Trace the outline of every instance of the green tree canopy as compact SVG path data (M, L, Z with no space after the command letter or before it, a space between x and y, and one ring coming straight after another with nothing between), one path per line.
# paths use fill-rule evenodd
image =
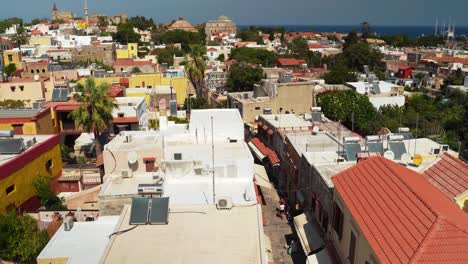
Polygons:
M127 23L128 24L124 24L122 23L118 25L117 29L117 33L115 33L113 37L115 41L125 45L129 43L138 43L140 40L140 35L136 33L135 32L132 25Z
M97 86L93 78L87 78L84 85L79 84L77 87L77 92L74 97L75 100L81 104L80 107L70 113L69 117L73 119L77 128L83 129L83 131L94 134L96 145L96 154L97 156L102 153L102 144L100 136L100 133L106 130L111 126L113 118L112 114L113 110L118 107L114 99L110 97L108 91L109 87L106 83Z
M232 59L238 62L243 62L252 64L261 65L265 67L273 67L275 64L276 54L273 52L261 49L257 49L251 48L244 47L238 48L232 50L230 55L230 59Z
M184 109L188 110L189 109L204 109L208 108L208 103L206 99L202 97L188 97L190 98L186 98L184 102Z
M179 30L168 31L164 30L157 30L152 33L152 40L156 43L161 44L165 44L167 45L180 43L182 49L186 52L190 52L190 45L205 45L205 39L201 33L197 32L190 32Z
M327 117L333 120L343 122L347 127L351 129L354 121L354 130L363 134L372 134L374 129L370 126L372 121L374 120L377 114L376 110L370 102L367 96L358 93L352 90L345 90L343 91L337 91L321 94L317 96L317 102Z
M24 108L26 107L26 103L30 101L28 100L18 100L7 99L0 101L0 109L19 109Z
M13 73L17 71L17 68L15 63L11 63L7 65L4 69L4 71L7 76L11 76Z
M131 70L131 73L136 74L136 73L140 73L143 71L139 70L141 69L137 67L133 67Z
M371 71L376 67L380 67L382 63L381 61L383 56L378 50L371 48L369 44L363 42L359 42L349 46L343 50L343 57L347 65L352 69L363 71L363 66L368 65Z
M357 81L357 76L353 73L351 71L347 66L341 63L337 65L336 65L328 72L323 74L322 77L328 85L329 84L344 84L347 82L353 82Z
M206 47L199 45L190 45L190 50L184 62L185 66L185 70L188 77L192 84L195 88L197 95L197 97L202 97L204 81L206 66L206 62L208 59L206 55Z
M52 189L50 183L53 179L52 177L38 176L33 180L32 184L41 202L42 207L43 206L48 210L65 210L68 208L63 204L63 200L56 195Z
M228 76L228 80L227 85L230 92L250 91L254 89L254 84L259 84L263 77L264 73L262 68L257 66L258 67L253 67L248 65L244 63L234 63L231 68Z
M151 55L156 55L158 59L158 63L163 64L161 63L166 63L170 66L174 65L174 56L179 57L184 56L184 52L180 49L172 45L168 45L163 49L155 49L151 51Z
M140 30L148 30L154 27L156 27L152 18L147 19L146 17L142 16L134 16L136 17L132 17L128 20L128 24L132 25L132 27L137 28Z
M18 216L14 210L6 213L0 214L0 259L11 261L18 263L36 263L36 258L47 244L49 239L46 231L38 229L37 221L28 215Z

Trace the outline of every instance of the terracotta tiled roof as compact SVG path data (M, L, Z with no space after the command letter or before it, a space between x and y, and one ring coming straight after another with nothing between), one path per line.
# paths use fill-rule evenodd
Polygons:
M274 150L271 149L264 145L258 138L255 137L251 139L251 141L260 151L263 155L267 156L270 161L272 165L278 164L280 161L277 155Z
M276 62L282 66L288 66L299 65L306 64L306 62L307 61L294 58L278 58Z
M39 61L35 62L27 62L26 65L30 67L41 66L46 66L48 65L48 61Z
M381 263L468 263L468 216L461 211L456 204L446 199L443 194L417 173L382 157L372 157L340 173L332 178L336 191L342 198L354 219L356 223Z
M459 195L468 189L468 163L465 162L447 153L443 153L440 160L426 170L423 175L430 183L438 189L446 196L451 200Z
M113 119L113 123L118 124L134 123L138 123L139 121L137 117L114 117Z
M210 48L206 51L217 51L217 49L215 48Z

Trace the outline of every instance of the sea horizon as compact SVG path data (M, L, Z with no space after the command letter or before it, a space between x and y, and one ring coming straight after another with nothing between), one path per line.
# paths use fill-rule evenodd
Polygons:
M419 26L409 25L371 25L371 32L375 33L378 35L406 35L410 37L416 37L426 35L435 35L435 26L423 25ZM266 27L282 27L291 32L297 31L308 32L328 32L347 33L353 31L361 31L361 25L306 25L294 25L290 24L276 25L258 24L256 25L238 25L239 28L243 29L247 28L251 26ZM468 36L468 26L457 26L455 29L455 34L458 36Z

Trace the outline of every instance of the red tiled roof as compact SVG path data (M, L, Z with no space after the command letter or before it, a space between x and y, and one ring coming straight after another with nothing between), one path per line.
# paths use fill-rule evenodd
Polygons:
M282 66L284 66L299 65L306 64L306 62L307 61L294 58L278 58L276 62Z
M150 65L154 64L150 61L136 61L132 59L118 59L120 60L116 60L112 65L113 66L133 66L146 65Z
M270 161L272 165L278 164L280 161L275 151L269 148L262 143L258 138L255 137L251 139L251 141L260 151L263 155L267 156Z
M31 67L38 66L46 66L48 65L48 61L40 61L36 62L27 62L26 65L29 66L33 66Z
M314 49L323 48L323 45L316 43L312 43L314 44L309 44L308 47L310 49Z
M444 153L439 161L438 161L424 172L423 175L430 183L438 189L446 196L451 200L459 195L468 189L468 163L465 162L447 153Z
M59 105L55 107L55 111L73 111L80 107L80 105L78 104L74 105Z
M340 195L366 239L381 263L468 263L468 216L463 213L455 203L447 200L441 192L425 180L423 176L400 165L382 157L372 157L332 177L336 192Z
M218 50L214 48L210 48L206 51L216 51Z
M399 65L398 69L401 70L415 69L413 67L405 65Z
M53 108L60 105L75 105L79 106L80 105L76 100L72 98L65 102L59 102L49 101L45 103L40 107L45 108L49 108L49 107Z
M139 121L137 117L113 117L113 123L118 124L134 123L138 123Z

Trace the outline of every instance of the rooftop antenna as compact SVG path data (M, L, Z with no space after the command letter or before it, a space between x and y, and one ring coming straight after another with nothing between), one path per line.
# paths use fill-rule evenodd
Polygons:
M417 115L416 124L416 134L414 138L415 138L414 150L414 154L416 154L417 139L418 135L418 126L419 118L419 114Z
M215 187L215 158L214 141L214 135L213 120L213 116L211 116L211 120L212 144L212 171L213 195L213 204L217 205L216 204L216 200Z
M439 35L438 34L438 19L436 19L435 32L435 36Z

